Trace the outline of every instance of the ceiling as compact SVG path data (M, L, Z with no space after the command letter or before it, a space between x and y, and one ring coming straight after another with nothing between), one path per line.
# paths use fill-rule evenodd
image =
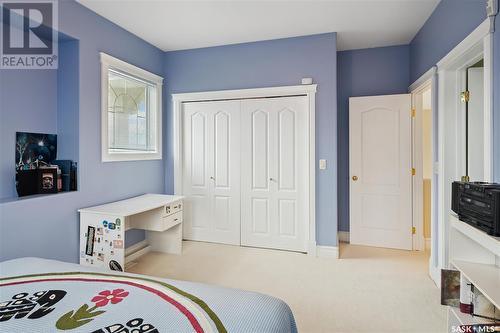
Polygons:
M289 0L267 1L263 0L245 1L241 0L221 1L202 0L196 1L148 0L78 0L81 4L163 50L167 51L206 47L281 38L331 32L338 32L337 49L344 50L408 44L438 4L439 0L334 0L327 1L311 0Z

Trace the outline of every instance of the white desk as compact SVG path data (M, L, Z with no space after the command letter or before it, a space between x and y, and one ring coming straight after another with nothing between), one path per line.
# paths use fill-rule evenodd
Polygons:
M151 250L167 253L181 254L182 244L183 197L179 196L152 194L147 194L124 200L78 210L80 214L80 264L95 267L100 267L105 269L124 270L127 264ZM146 231L146 241L125 249L125 231L131 229L141 229Z

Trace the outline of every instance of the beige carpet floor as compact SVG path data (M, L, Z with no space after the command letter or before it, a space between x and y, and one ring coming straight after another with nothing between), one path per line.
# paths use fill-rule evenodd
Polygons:
M183 255L170 255L152 252L140 258L136 265L130 267L129 271L148 275L200 282L260 292L277 297L288 303L293 312L300 332L446 332L446 308L440 305L440 293L427 274L428 257L427 253L384 249L342 244L340 249L341 259L316 258L312 256L289 252L197 242L184 242Z

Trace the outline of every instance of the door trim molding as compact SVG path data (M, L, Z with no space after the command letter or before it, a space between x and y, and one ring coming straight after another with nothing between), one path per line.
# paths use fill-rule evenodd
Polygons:
M437 239L438 245L436 250L434 235L432 240L431 251L437 250L437 269L448 266L449 251L448 246L449 222L451 190L450 182L461 178L463 164L459 161L461 151L457 141L461 141L461 135L458 130L458 116L462 111L462 107L457 97L462 83L461 73L470 65L483 56L484 62L484 123L484 181L492 181L492 153L494 146L491 121L493 113L492 103L493 89L492 85L493 69L491 21L488 18L443 58L437 63L438 89L438 125L439 163L438 204L440 208L438 221L439 225Z
M339 231L338 234L338 241L341 242L350 243L350 232L348 231Z
M419 90L425 89L425 87L428 83L436 73L437 71L437 66L433 66L426 72L416 80L409 86L408 90L409 94Z
M416 227L416 234L413 235L413 250L417 250L421 251L425 250L425 241L423 231L424 228L423 217L423 147L422 143L423 137L423 107L418 99L420 99L424 91L431 88L431 99L436 99L432 91L432 78L436 72L436 66L423 75L429 75L426 80L417 80L419 85L413 84L410 88L412 103L412 107L415 111L415 116L412 120L412 156L413 166L416 170L415 175L412 180L412 214L413 226ZM434 114L436 110L432 109L433 105L431 100L432 132L436 125L434 121ZM437 138L431 137L431 155L434 156L434 141ZM431 198L435 197L434 193L431 193ZM434 159L432 162L434 167Z
M315 96L317 89L317 84L306 85L284 86L245 89L197 92L172 94L173 106L173 129L174 153L173 157L174 161L174 194L178 195L183 193L182 182L182 172L183 168L181 155L183 142L182 123L182 103L189 102L214 101L222 100L260 98L273 97L285 97L301 95L309 98L309 143L308 147L309 153L309 163L308 167L309 181L309 210L308 232L305 238L308 254L316 255L316 192L316 173L315 138L316 134L315 127Z

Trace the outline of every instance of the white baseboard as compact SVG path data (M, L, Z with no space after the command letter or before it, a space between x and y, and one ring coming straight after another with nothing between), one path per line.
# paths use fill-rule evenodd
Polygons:
M338 238L339 242L343 242L348 243L350 242L350 232L346 231L338 231Z
M316 255L317 257L326 258L331 258L338 259L339 257L339 251L338 247L332 246L324 246L318 245L316 248Z
M433 267L433 266L429 264L429 274L431 278L439 289L441 288L441 269L439 268Z
M425 249L428 250L431 248L431 238L425 238Z

